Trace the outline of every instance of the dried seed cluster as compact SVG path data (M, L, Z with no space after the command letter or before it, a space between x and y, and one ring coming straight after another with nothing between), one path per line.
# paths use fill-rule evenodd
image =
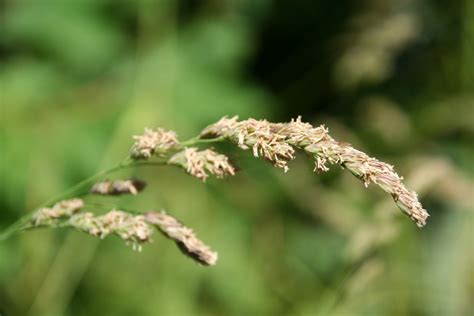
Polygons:
M37 211L32 220L31 227L67 227L79 230L102 239L110 235L115 235L124 240L127 244L131 244L134 250L141 251L142 244L152 241L151 237L156 229L160 230L164 235L173 240L181 251L186 255L201 264L206 265L215 265L218 258L218 254L210 249L206 244L197 238L192 229L185 226L175 218L167 214L163 211L159 212L149 212L138 215L119 210L112 210L101 216L96 216L90 212L79 212L84 206L84 202L80 199L72 199L59 202L51 208L43 208Z
M366 187L371 181L391 195L402 211L406 214L420 227L424 226L429 215L418 200L416 193L407 189L402 182L402 178L395 172L392 166L373 158L345 143L340 143L332 138L324 126L314 127L310 124L302 122L300 117L287 123L271 123L265 120L257 121L253 119L238 121L237 117L229 118L225 117L202 131L201 138L214 137L224 137L244 149L252 148L255 156L261 156L278 167L288 170L287 161L294 158L294 147L302 149L315 159L315 171L323 172L329 170L327 164L338 164L352 172L356 176L364 181Z
M186 148L182 151L175 154L169 159L169 163L183 167L187 173L205 182L209 175L209 173L214 175L218 178L222 178L226 176L231 176L235 175L235 169L231 164L228 157L218 153L211 149L200 151L197 148L194 147L190 148Z
M64 225L70 227L83 231L92 235L103 239L109 235L114 234L133 246L134 250L141 250L141 244L150 241L153 233L153 228L146 221L143 215L133 215L123 211L113 210L101 216L94 216L94 214L89 212L77 214L71 217Z
M215 136L223 136L235 143L241 148L246 150L251 148L255 157L262 157L270 162L275 166L284 169L285 172L288 171L287 161L294 159L295 150L291 145L287 143L285 136L274 132L272 129L273 125L265 120L261 120L249 119L244 121L238 122L238 116L231 118L224 117L215 124L205 129L201 134L202 137Z
M168 237L176 242L177 245L184 254L204 265L215 265L218 258L218 254L212 250L200 240L197 238L192 229L185 226L175 218L166 214L163 210L162 212L149 212L145 214L145 217L148 222L154 225Z
M147 159L154 155L158 155L159 156L164 154L171 149L179 146L179 142L176 133L173 131L167 131L161 128L154 130L146 128L144 134L138 136L134 136L135 143L134 144L131 151L131 157L135 159Z
M57 203L51 208L42 208L37 211L33 216L32 220L35 226L42 226L49 225L51 222L61 218L67 218L80 211L84 207L84 203L81 199L75 198L74 199L64 200Z
M135 195L142 191L146 187L146 182L136 179L132 179L128 180L120 180L110 181L108 180L97 183L93 185L90 191L92 194L105 195L115 195L130 194Z

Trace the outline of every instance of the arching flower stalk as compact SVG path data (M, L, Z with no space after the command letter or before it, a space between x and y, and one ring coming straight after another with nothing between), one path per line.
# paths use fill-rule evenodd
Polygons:
M60 196L49 201L32 213L20 219L0 235L0 241L19 231L41 227L70 227L100 238L115 234L136 249L141 249L142 244L151 241L151 236L156 229L175 242L184 254L204 265L215 265L218 255L195 236L192 230L164 212L132 213L114 209L103 215L96 215L90 212L80 212L87 204L84 200L76 198L85 194L95 194L107 196L126 194L136 195L145 188L145 182L138 180L103 180L108 175L119 170L144 166L178 166L187 173L205 182L211 174L218 178L235 175L236 170L227 156L209 148L201 150L194 146L225 141L232 143L245 150L251 150L255 157L260 157L286 172L289 170L288 162L294 159L296 150L301 150L314 159L314 171L321 172L328 171L330 165L336 164L348 170L363 182L366 187L372 182L391 195L401 210L420 227L424 226L429 215L419 202L416 193L407 189L393 167L372 157L346 143L338 142L330 136L327 128L323 125L316 127L302 121L301 116L286 123L272 123L265 120L248 119L239 121L237 116L231 118L225 117L204 129L198 136L180 143L175 132L162 129L145 129L144 134L136 137L129 156L120 164L97 174L83 181Z
M238 122L237 117L230 118L224 117L219 121L203 130L201 134L201 138L214 137L223 137L236 144L243 149L253 148L254 154L257 158L259 153L277 167L282 167L285 171L289 170L286 162L294 158L294 147L298 148L303 150L315 159L315 171L322 172L330 170L326 164L338 164L347 169L363 181L366 187L372 182L391 195L398 206L407 215L420 227L424 226L429 215L418 200L416 193L407 189L402 182L402 178L395 172L393 166L370 157L365 153L354 148L349 144L336 141L328 134L328 129L323 126L315 127L308 123L302 122L300 117L287 123L271 123L265 120L258 121L251 119Z

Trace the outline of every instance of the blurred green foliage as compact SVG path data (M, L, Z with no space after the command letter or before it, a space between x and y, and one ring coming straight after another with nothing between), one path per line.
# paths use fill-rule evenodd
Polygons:
M302 156L292 163L287 175L245 152L222 146L243 170L234 178L203 184L175 169L141 169L132 174L147 180L150 187L138 198L88 198L88 202L144 210L164 208L188 224L220 254L218 265L212 268L201 267L181 255L173 244L156 235L154 243L137 254L114 237L99 242L78 232L42 230L21 234L0 244L0 315L472 315L474 311L473 197L474 83L474 1L395 0L335 1L176 1L8 0L0 5L0 52L1 152L0 228L6 226L50 197L106 166L121 160L131 147L131 135L140 134L144 126L176 129L183 140L226 114L286 121L300 114L315 124L325 123L335 136L395 165L411 188L420 192L422 201L432 216L422 231L401 215L388 197L373 188L366 189L354 178L336 169L322 176L311 173L310 162ZM92 210L100 214L108 208L98 207Z

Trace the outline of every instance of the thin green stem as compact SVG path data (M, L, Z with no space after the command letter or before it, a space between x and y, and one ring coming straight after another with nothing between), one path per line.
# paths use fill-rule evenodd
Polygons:
M82 189L83 190L95 182L99 179L109 174L122 169L129 167L132 162L129 162L128 158L119 164L111 168L102 171L78 183L69 189L52 198L48 200L37 208L48 206L53 204L61 200L74 196L83 195Z
M152 167L168 165L168 162L166 161L142 161L138 162L135 162L133 165L133 167L144 167L148 166Z
M221 137L206 139L202 139L198 137L195 137L183 142L181 142L181 145L186 146L190 146L203 143L213 143L225 141L225 137Z

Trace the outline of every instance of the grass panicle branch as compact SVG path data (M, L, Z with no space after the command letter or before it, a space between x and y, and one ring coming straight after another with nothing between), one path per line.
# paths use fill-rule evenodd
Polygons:
M143 215L136 215L115 209L101 216L94 216L92 212L79 213L72 216L64 222L58 224L59 227L70 227L87 233L102 239L110 235L115 235L124 240L127 244L131 244L134 250L141 250L141 244L151 241L151 236L153 233L153 229L145 220Z
M145 219L150 223L154 225L166 236L174 241L183 253L196 261L204 265L215 265L218 258L217 252L212 251L209 246L208 246L198 239L192 229L185 226L178 220L162 211L160 212L151 212L145 213Z
M324 172L329 170L328 164L337 164L348 170L363 181L365 186L373 183L392 196L398 207L420 227L424 226L429 215L418 200L416 193L407 189L402 182L402 178L394 170L393 166L375 159L345 143L338 142L329 135L328 129L324 126L315 127L308 123L302 122L301 116L287 123L272 123L265 120L259 120L251 119L238 121L238 117L229 118L225 117L216 123L208 127L201 132L201 138L214 137L223 137L236 144L243 149L252 148L254 156L260 156L269 161L276 166L288 171L287 161L294 159L294 147L303 150L315 160L315 171Z

